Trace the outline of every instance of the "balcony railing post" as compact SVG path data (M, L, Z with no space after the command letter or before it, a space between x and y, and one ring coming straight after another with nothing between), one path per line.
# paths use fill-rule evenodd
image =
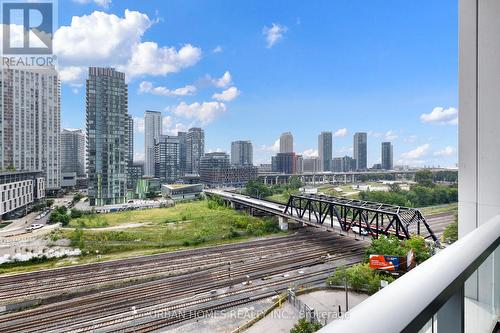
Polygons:
M445 333L449 332L464 333L464 286L460 287L438 311L436 315L437 325L437 333Z

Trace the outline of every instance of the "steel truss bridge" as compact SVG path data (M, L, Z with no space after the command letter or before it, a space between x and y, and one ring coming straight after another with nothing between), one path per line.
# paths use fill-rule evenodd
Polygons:
M439 243L438 239L418 209L358 200L354 200L324 195L305 194L303 195L291 195L285 208L284 213L292 217L298 217L304 220L313 221L322 225L326 222L330 223L332 227L338 224L342 230L347 232L355 227L362 228L372 237L377 238L381 235L394 235L401 239L410 239L410 229L416 228L416 234L421 235L422 223L429 235L424 238L431 237L433 241Z

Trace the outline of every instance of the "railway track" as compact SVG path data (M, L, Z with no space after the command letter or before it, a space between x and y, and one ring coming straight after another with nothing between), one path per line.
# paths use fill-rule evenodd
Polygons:
M215 289L226 288L230 286L240 286L249 274L252 279L263 281L263 285L269 288L282 282L268 278L305 267L313 267L325 261L333 261L337 264L351 264L361 261L366 243L357 242L327 233L304 231L296 235L272 240L267 248L263 242L248 243L246 248L240 244L236 247L224 246L215 248L198 249L182 255L172 255L170 263L174 265L178 264L178 270L176 274L151 281L138 283L129 286L72 298L68 300L42 306L38 308L0 316L0 332L33 332L42 331L64 332L68 331L84 332L95 325L100 325L97 331L106 328L112 329L117 325L128 325L131 306L141 309L160 307L168 311L167 303L180 302L176 306L183 309L200 303L206 311L214 311L211 297L205 297L205 301L197 301L196 297ZM182 318L171 318L167 321L154 324L143 322L137 331L151 331L155 325L169 325ZM253 289L244 288L236 294L234 290L231 295L223 295L221 302L227 298L227 306L231 304L229 296L239 295L236 302L247 302L243 294ZM203 258L212 263L221 263L212 267L205 265L201 269L193 271L185 270L193 266L199 267ZM76 282L62 280L61 291ZM49 271L48 280L55 277L60 278L60 272ZM299 281L307 275L291 276L289 281ZM152 264L140 257L138 268L145 264ZM150 260L168 260L169 256L163 255ZM112 262L112 267L121 267L121 263ZM89 267L84 267L82 274L86 275ZM231 277L228 272L229 260L231 264ZM116 273L113 269L107 270L108 274ZM69 275L66 279L71 280L75 275ZM184 260L190 255L193 260ZM78 270L72 270L73 274L78 274ZM135 274L142 274L139 270ZM189 304L195 300L196 304ZM132 261L127 261L130 266Z
M263 256L271 252L282 250L294 251L302 247L307 246L312 250L316 249L324 239L328 239L329 236L316 233L313 240L310 233L305 234L274 239L269 239L267 243L260 242L256 244L251 243L252 251L248 251L248 248L218 247L214 249L210 248L196 255L189 251L181 256L177 254L153 256L147 260L140 258L138 265L128 261L126 263L110 262L111 268L104 267L100 264L82 266L80 270L73 266L69 272L66 268L46 271L44 275L39 273L33 274L22 274L0 278L0 304L19 299L42 299L63 293L69 294L73 293L84 284L86 291L105 289L117 285L122 285L127 282L131 283L145 281L183 273L187 270L192 272L219 266L224 266L229 261L243 260L250 257Z

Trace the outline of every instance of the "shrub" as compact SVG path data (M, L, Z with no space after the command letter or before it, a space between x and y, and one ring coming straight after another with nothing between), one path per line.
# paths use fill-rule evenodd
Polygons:
M306 319L302 318L303 319L299 319L299 320L290 331L290 333L312 333L317 331L322 327L321 324L320 324L316 322L312 323L307 321Z
M74 203L79 202L84 196L80 193L76 193L73 197L73 199L72 199Z
M386 255L399 256L403 256L407 254L406 249L402 246L401 242L397 237L393 236L385 237L387 236L381 236L377 239L372 239L371 245L366 249L365 254L365 260L368 261L370 255L373 254Z
M79 218L83 216L83 212L82 211L75 208L72 208L71 211L70 216L71 214L71 218Z
M458 220L456 215L455 217L455 221L447 226L445 229L442 237L445 242L452 243L458 240Z
M411 239L402 241L394 236L385 237L387 236L381 236L377 239L373 239L371 246L368 247L365 252L365 261L368 261L371 254L398 256L406 256L409 251L413 250L416 262L421 263L430 257L430 250L423 237L414 235Z
M347 276L347 283L349 287L358 292L367 292L368 294L372 294L378 291L380 287L380 280L385 280L389 282L395 281L392 276L379 272L370 268L368 264L358 264L348 268L342 267L337 268L333 274L326 280L327 284L340 286L345 284L345 280Z
M421 263L426 260L430 257L430 250L426 243L424 238L420 236L412 236L412 238L404 241L404 247L406 252L413 250L415 257L415 259L417 263Z
M64 206L59 206L52 212L49 218L49 223L53 224L56 223L60 223L64 226L65 226L69 223L70 219L70 217L67 213L67 208Z

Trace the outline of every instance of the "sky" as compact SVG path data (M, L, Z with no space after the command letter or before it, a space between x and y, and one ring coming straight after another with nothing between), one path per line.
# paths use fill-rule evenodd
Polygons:
M236 140L251 140L254 147L254 164L268 163L278 147L277 140L282 132L292 131L295 151L306 156L317 156L317 136L322 131L333 131L333 156L352 155L353 133L368 132L368 164L380 163L380 145L382 141L393 141L395 165L456 167L458 132L458 17L456 0L362 0L300 1L158 0L154 1L104 0L59 0L58 29L53 38L61 78L62 128L85 128L85 81L88 66L111 66L125 72L129 88L129 112L135 120L135 160L144 159L144 110L162 111L164 135L195 126L205 128L206 151L230 151L230 142Z

